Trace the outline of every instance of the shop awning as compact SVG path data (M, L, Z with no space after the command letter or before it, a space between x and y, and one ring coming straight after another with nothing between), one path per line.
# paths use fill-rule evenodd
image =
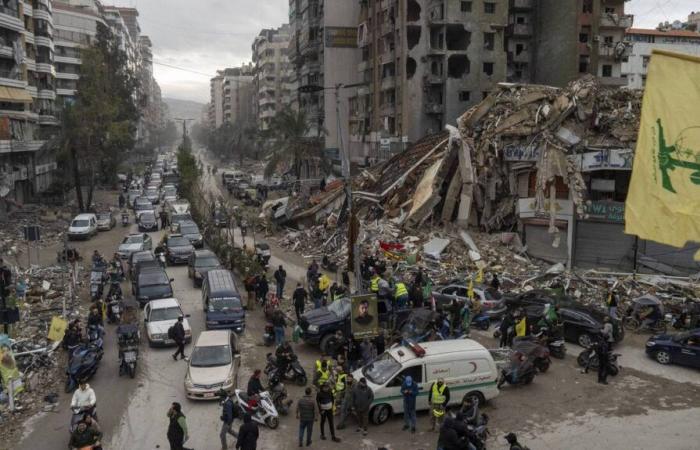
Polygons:
M28 92L25 89L2 86L0 86L0 102L19 103L28 103L32 102L32 98Z

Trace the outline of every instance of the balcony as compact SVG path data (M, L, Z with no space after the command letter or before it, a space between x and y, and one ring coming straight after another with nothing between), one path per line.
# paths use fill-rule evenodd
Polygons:
M53 87L48 87L46 88L39 88L37 97L40 99L51 100L55 100L56 98L56 92Z
M426 102L424 105L424 112L427 114L443 114L444 112L444 106L442 103L432 102Z
M396 84L396 80L394 76L387 76L381 80L381 90L390 90L395 88Z
M518 54L515 52L507 52L507 61L510 65L510 63L530 63L530 56L528 51L524 50Z
M65 56L55 55L54 58L55 63L62 63L67 64L80 65L82 64L82 60L80 58L76 57Z
M512 35L514 36L518 36L527 37L532 35L532 26L529 24L517 24L517 23L512 25Z
M28 86L24 89L34 98L36 98L38 95L38 91L36 87L37 86Z
M30 1L24 1L23 4L23 9L24 15L29 17L33 17L33 7Z
M44 145L46 141L40 140L21 141L15 140L0 140L0 153L20 152L33 151L37 151Z
M19 10L0 5L0 28L6 28L16 32L20 32L24 31L24 24L23 20L19 16Z
M381 30L380 28L381 36L383 36L393 34L395 31L395 24L391 22L386 22L381 25Z
M25 42L29 44L35 45L35 38L33 32L28 30L23 30L23 33L25 37Z
M39 34L35 33L35 37L34 38L36 47L37 46L41 46L49 48L54 51L54 44L52 38L45 36L40 36Z
M628 83L627 78L621 77L599 77L597 78L601 85L615 87L619 87L626 86Z
M633 26L634 15L625 15L609 14L603 13L600 18L600 28L618 28L627 29Z
M386 49L380 56L380 58L381 64L394 63L396 58L395 51L392 49Z
M39 72L55 75L54 68L53 64L44 62L45 63L41 63L37 62L36 65L36 71Z
M444 79L442 76L438 75L430 74L426 74L428 75L424 75L424 84L431 85L437 85L442 84L444 83Z
M80 77L78 73L63 72L56 72L56 75L55 75L57 79L74 80L78 81Z
M385 116L391 116L395 115L396 111L395 104L393 103L386 103L380 106L380 115Z
M510 9L513 10L520 10L522 11L527 10L531 10L533 7L533 0L511 0L510 5Z
M60 123L59 122L54 114L50 114L39 114L39 124L42 125L57 125Z
M614 43L610 43L600 42L598 47L599 53L600 58L610 58L619 61L625 58L630 56L632 52L632 48L631 44L623 41L619 41Z
M14 51L12 46L4 45L0 45L0 57L9 58L14 58Z
M21 73L17 70L12 71L4 70L0 70L0 86L4 86L20 88L24 88L27 86L27 82L21 78Z
M34 9L33 12L33 16L35 19L39 19L44 20L53 25L53 21L52 16L49 12L39 9Z

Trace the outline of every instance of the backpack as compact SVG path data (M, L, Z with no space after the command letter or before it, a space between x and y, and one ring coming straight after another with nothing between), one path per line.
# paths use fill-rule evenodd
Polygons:
M168 338L174 340L175 338L175 334L174 325L170 327L169 328L167 332Z

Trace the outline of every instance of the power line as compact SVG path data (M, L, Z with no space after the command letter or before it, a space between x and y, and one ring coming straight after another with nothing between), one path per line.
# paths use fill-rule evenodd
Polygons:
M191 69L180 67L173 65L159 62L153 61L153 64L170 68L195 74L205 76L210 79L212 78L212 74L209 74L201 72L196 71Z
M189 27L181 27L154 21L150 19L141 19L141 22L149 24L154 25L161 28L178 30L182 31L186 31L191 34L199 34L221 36L234 36L247 37L254 36L256 32L234 32L216 31L194 30Z

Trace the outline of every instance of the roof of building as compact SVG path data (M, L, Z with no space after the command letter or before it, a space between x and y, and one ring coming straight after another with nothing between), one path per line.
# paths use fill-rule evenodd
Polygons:
M626 34L648 35L668 37L686 37L700 39L700 33L688 30L675 30L663 31L655 29L644 29L630 28L626 30Z

